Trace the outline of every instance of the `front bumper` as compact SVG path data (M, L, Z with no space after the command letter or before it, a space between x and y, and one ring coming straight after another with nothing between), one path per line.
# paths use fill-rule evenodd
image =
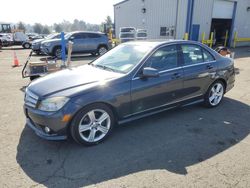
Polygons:
M68 130L67 132L68 127L70 124L70 120L66 122L63 121L64 114L65 115L71 115L71 120L75 113L81 108L80 106L73 103L68 102L62 109L57 112L46 112L24 105L24 112L26 116L26 125L29 127L40 137L47 140L63 140L67 139L68 135ZM49 133L45 131L46 126L50 129Z
M38 44L32 44L32 47L31 47L33 51L40 51L40 45Z
M41 52L45 54L50 55L52 54L49 49L43 46L41 46L40 49Z
M40 127L39 129L32 120L28 118L26 118L26 126L30 127L36 134L37 135L42 138L48 140L66 140L67 138L67 136L65 135L49 134L45 133Z

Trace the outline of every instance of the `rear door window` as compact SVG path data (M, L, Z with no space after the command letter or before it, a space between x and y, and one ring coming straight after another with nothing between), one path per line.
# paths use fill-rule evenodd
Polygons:
M94 38L94 39L102 37L98 34L92 33L88 33L88 38Z
M208 62L216 60L215 59L208 51L203 48L203 52L204 62Z
M182 46L181 44L182 54L183 52L184 65L192 65L204 62L203 55L201 48L199 46L191 44L183 44Z

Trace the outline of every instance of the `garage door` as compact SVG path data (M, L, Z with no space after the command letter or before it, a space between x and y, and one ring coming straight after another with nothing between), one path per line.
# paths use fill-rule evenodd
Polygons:
M213 14L213 18L228 19L232 19L233 15L234 6L234 2L227 1L221 0L216 0L214 1Z

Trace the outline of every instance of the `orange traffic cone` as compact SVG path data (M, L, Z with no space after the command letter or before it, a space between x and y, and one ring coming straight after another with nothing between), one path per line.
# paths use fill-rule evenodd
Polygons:
M19 63L18 59L17 58L15 50L14 53L14 61L12 67L17 67L21 66Z

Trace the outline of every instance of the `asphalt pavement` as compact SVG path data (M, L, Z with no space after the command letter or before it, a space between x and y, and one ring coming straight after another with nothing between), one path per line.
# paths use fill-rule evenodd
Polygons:
M14 48L19 62L23 65L30 51L18 47L0 49L0 163L0 187L82 187L86 186L95 187L123 187L200 187L250 187L250 65L250 47L239 48L235 49L236 55L235 65L237 73L235 87L227 94L219 107L210 109L204 108L201 104L168 111L116 127L112 135L105 142L93 147L83 147L70 140L61 142L47 141L36 136L34 132L25 126L25 118L22 107L24 95L23 91L30 81L21 77L22 67L12 68ZM88 63L96 57L86 55L73 58L72 65L76 66ZM45 56L34 56L31 61L38 61Z

